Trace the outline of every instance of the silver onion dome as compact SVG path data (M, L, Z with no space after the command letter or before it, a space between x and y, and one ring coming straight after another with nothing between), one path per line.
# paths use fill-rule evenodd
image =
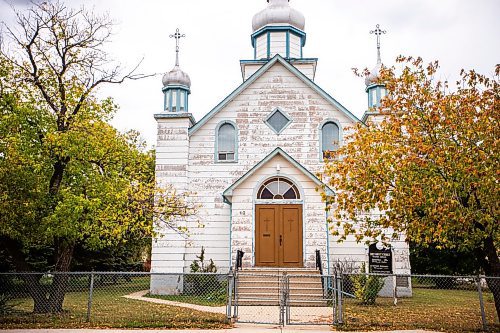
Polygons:
M381 62L377 62L376 66L372 69L368 75L366 75L365 80L365 84L367 87L372 85L375 84L379 83L380 73L380 72L382 68L382 64Z
M189 89L191 85L191 81L189 75L183 71L182 71L178 65L176 65L172 70L164 74L163 78L162 79L163 86L165 87L169 85L178 85L187 86Z
M300 12L292 8L289 4L289 0L268 0L269 4L267 8L254 15L252 22L253 31L256 31L263 27L267 25L273 25L281 24L290 25L298 29L303 31L305 27L305 19L304 15Z

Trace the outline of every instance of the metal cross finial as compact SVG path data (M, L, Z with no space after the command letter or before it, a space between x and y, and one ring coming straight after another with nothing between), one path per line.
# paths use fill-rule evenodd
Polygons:
M175 38L176 40L176 66L179 66L179 44L180 38L186 37L186 35L180 33L179 28L177 28L175 33L170 35L169 37L171 38Z
M387 33L387 31L383 30L380 29L380 25L378 23L375 30L370 31L370 34L375 34L377 37L377 63L381 63L380 46L380 36Z

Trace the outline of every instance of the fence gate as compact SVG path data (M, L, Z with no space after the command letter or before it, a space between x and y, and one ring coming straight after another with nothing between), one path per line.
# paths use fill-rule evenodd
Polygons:
M337 310L341 308L340 292L336 287L339 283L335 275L323 275L319 273L297 274L287 274L286 272L270 274L239 272L233 275L229 286L230 292L228 307L228 316L241 323L255 323L285 325L332 325L341 322L341 312Z
M233 276L234 294L230 299L233 303L232 312L232 316L237 322L244 323L257 323L283 325L285 312L284 307L284 287L285 283L283 275L277 274L270 274L248 273L239 271Z
M336 323L338 313L337 309L338 301L336 289L336 281L335 276L323 275L319 274L297 275L288 275L285 282L287 299L286 304L286 325L332 325Z

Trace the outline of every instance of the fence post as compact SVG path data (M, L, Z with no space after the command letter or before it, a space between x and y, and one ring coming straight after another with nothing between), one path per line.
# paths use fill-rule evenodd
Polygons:
M395 273L392 277L393 287L393 298L394 306L397 306L398 301L397 288L397 276Z
M337 288L338 290L337 283L337 274L336 269L334 272L332 289L331 292L332 297L333 317L333 325L336 325L337 323Z
M233 275L234 283L233 282L234 288L234 303L233 316L234 320L237 320L238 316L238 305L239 307L238 300L239 297L238 292L238 272L239 271L235 270Z
M338 278L338 290L337 288L338 294L338 311L337 309L338 317L338 324L341 325L343 324L343 303L342 305L343 299L342 301L343 295L342 296L343 290L343 274L341 271L340 274Z
M277 279L281 280L279 283L280 287L279 289L280 293L279 298L280 312L279 325L281 326L285 325L285 317L286 307L287 289L286 291L287 285L288 277L286 272L283 272L283 274L280 279L279 275Z
M488 326L486 317L485 313L483 296L482 292L481 279L482 277L479 275L477 279L477 285L479 298L482 321L483 329L485 331L487 331Z
M90 282L88 299L87 310L86 322L90 322L91 312L92 303L93 293L94 277L94 273L92 272L90 276Z
M231 268L227 277L228 280L227 303L226 315L229 321L231 321L232 316L231 315L232 299L233 295L233 284L234 282L233 277L233 273Z

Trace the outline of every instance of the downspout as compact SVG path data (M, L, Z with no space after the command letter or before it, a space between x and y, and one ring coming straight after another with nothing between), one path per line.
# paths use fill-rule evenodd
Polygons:
M326 225L327 243L327 274L329 275L331 274L330 269L330 237L328 221L328 212L326 208L328 206L326 202L325 204L325 221Z
M232 265L232 202L229 201L226 196L223 195L223 202L229 205L230 214L229 215L230 220L229 221L229 262L228 269L231 269Z

